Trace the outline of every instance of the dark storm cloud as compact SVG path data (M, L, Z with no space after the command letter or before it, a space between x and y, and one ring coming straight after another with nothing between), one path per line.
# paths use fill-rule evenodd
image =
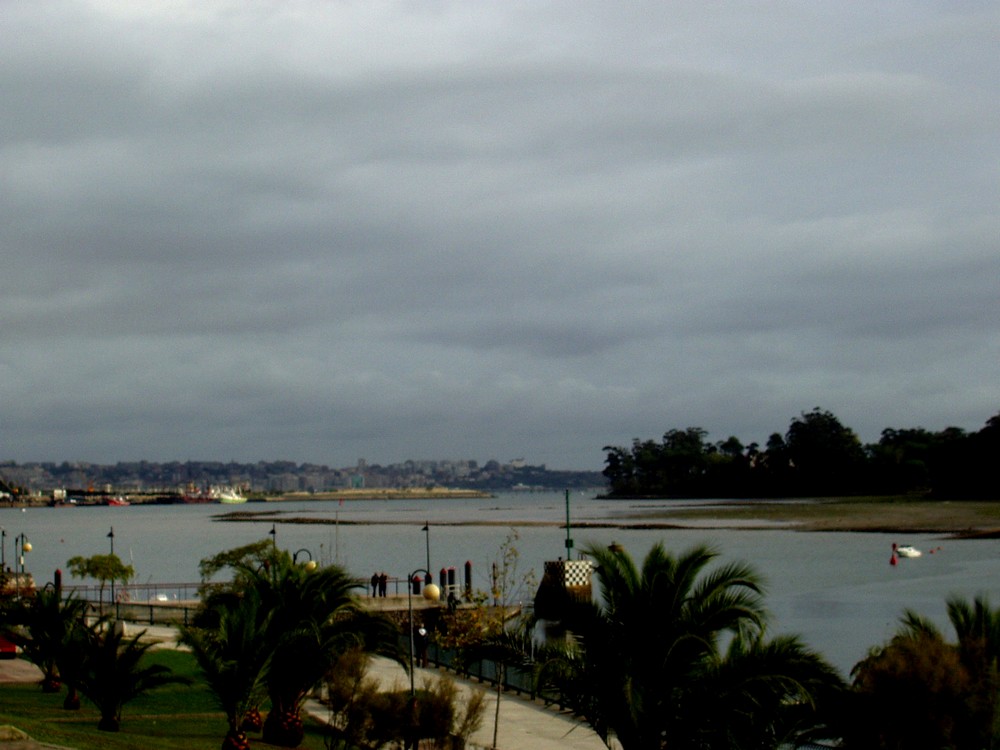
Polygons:
M64 2L5 7L0 72L0 241L5 265L0 287L0 417L5 457L20 459L292 458L342 465L362 456L382 462L424 457L510 458L519 455L557 467L598 468L603 446L691 425L760 442L802 411L821 404L872 440L884 426L977 427L997 410L998 149L1000 68L991 36L999 15L990 4L851 6L835 3L776 3L708 9L701 3L619 7L598 3L191 3Z

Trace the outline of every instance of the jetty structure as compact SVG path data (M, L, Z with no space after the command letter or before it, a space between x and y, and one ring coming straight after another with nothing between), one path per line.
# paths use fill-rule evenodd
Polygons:
M570 514L570 492L567 488L565 492L566 529L565 560L561 555L556 561L545 561L543 576L534 600L535 615L544 620L557 621L562 620L569 606L575 603L582 603L590 601L592 597L592 580L593 566L590 560L573 558L574 541L572 537Z

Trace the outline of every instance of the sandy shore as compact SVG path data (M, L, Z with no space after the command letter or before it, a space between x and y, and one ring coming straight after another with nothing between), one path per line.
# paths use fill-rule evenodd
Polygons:
M777 525L804 531L819 532L825 531L939 533L959 536L1000 537L1000 501L936 501L876 498L872 499L814 499L799 501L728 501L681 509L671 513L670 518L680 526L687 522L703 527L716 525L721 528L737 525L741 528L773 528ZM635 520L662 521L662 514L654 512L649 514L637 513Z
M936 501L874 498L860 499L835 499L716 501L694 501L684 506L628 510L631 501L622 500L623 513L616 513L614 518L577 520L573 525L577 528L719 528L762 529L786 528L806 532L882 532L937 533L963 537L1000 538L1000 501ZM413 523L409 520L387 521L336 519L288 514L276 508L264 510L242 510L217 515L215 520L229 522L250 522L274 519L286 524L392 525ZM561 522L506 518L501 520L482 520L434 521L438 526L563 526Z

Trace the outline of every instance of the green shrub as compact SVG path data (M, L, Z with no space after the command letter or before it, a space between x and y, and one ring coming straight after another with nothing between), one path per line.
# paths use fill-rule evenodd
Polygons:
M377 681L366 676L368 657L356 650L344 655L330 673L326 682L332 727L346 744L364 748L379 748L398 743L407 744L409 738L432 740L436 747L452 747L452 738L459 738L459 746L481 726L485 707L485 695L476 690L461 709L459 692L453 680L443 677L425 681L414 697L416 703L412 703L409 690L380 691Z

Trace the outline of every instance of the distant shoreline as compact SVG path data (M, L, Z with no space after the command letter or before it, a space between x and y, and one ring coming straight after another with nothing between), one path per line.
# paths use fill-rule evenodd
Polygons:
M335 490L320 492L291 492L273 496L250 496L250 502L285 502L347 500L390 500L413 499L456 499L487 498L493 496L492 493L479 490L438 487L428 488L356 488Z
M247 503L271 503L346 500L381 500L468 499L493 497L494 493L480 490L438 487L423 488L355 488L316 492L291 492L272 495L256 494L246 494ZM152 492L123 492L119 493L95 492L78 497L55 500L50 496L25 495L0 501L0 507L66 507L72 506L87 507L107 505L109 498L121 496L131 505L163 505L186 504L181 493Z

